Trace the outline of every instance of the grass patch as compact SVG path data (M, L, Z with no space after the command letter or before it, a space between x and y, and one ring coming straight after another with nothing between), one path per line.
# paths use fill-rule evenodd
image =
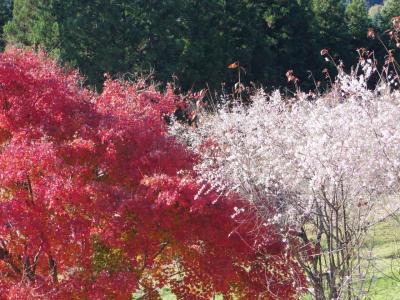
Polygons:
M389 219L384 222L379 223L369 230L364 247L362 248L363 256L369 258L369 278L371 279L371 283L368 295L362 298L366 300L400 300L400 224L393 219ZM301 299L306 300L310 300L312 299L311 295L306 295ZM364 261L364 267L368 265L368 261Z
M367 295L361 299L370 300L400 300L400 223L393 219L389 219L384 222L379 223L369 230L364 247L362 248L363 256L369 258L369 279L371 279L371 284ZM309 300L313 299L311 295L305 295L301 298L304 300ZM364 261L364 267L368 265L368 261Z
M389 299L394 300L400 300L400 224L393 219L389 219L384 222L377 224L370 231L365 244L365 251L371 251L372 279L372 284L367 299L375 300L385 300Z

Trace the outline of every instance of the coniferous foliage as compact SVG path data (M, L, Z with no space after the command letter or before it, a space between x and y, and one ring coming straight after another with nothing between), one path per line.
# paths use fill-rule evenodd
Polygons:
M318 39L318 44L321 49L329 49L329 50L333 57L350 62L349 55L352 49L349 43L349 39L350 37L346 27L345 16L345 6L343 0L312 0L312 10L314 14L314 26Z
M3 49L5 45L3 33L3 28L6 23L11 19L12 15L12 2L9 0L1 0L0 3L0 50L4 50Z
M223 82L235 83L238 75L225 67L236 60L244 69L242 81L277 87L285 83L284 73L289 69L295 70L303 84L308 77L310 69L318 79L322 77L320 70L324 68L322 60L314 60L320 49L328 49L335 58L343 60L347 68L354 64L355 48L370 46L365 41L365 33L369 24L382 31L389 26L391 18L399 14L397 1L389 0L384 2L385 9L380 9L381 5L371 7L369 16L366 15L366 3L362 0L342 1L322 0L277 1L273 0L260 2L235 0L231 1L209 0L200 2L187 0L167 1L120 0L116 1L100 0L90 2L51 0L15 0L12 20L5 27L5 39L15 45L41 47L64 62L76 67L87 77L87 83L101 90L104 72L131 77L140 74L152 74L157 81L166 82L174 80L185 90L209 87L219 90Z
M361 41L366 38L366 28L368 28L369 23L367 6L364 0L351 0L346 8L345 15L348 31L354 40Z
M381 14L383 29L390 28L392 24L391 23L392 18L396 17L400 15L400 2L396 0L385 0L381 11Z
M87 83L101 90L104 72L130 77L140 74L152 74L157 81L166 82L174 80L185 90L208 87L219 90L223 82L235 83L238 75L225 67L234 61L239 61L244 70L242 81L277 87L285 83L285 72L289 69L294 69L303 83L308 76L308 70L312 70L316 77L321 77L320 71L323 67L323 62L314 60L321 49L328 48L333 56L344 61L347 66L354 64L352 50L365 45L365 33L369 22L364 1L354 0L345 5L343 1L322 0L281 1L273 0L260 2L235 0L231 1L209 0L200 2L188 0L168 1L120 0L116 1L98 0L89 2L52 0L14 0L13 20L5 26L5 36L7 41L15 45L41 47L64 62L78 68L87 78ZM372 23L383 24L393 16L396 4L386 1L382 16L375 14ZM231 89L229 84L224 87Z
M121 0L117 1L101 0L87 2L54 0L50 1L38 0L16 0L13 20L6 26L7 40L12 43L33 46L39 46L56 55L63 61L79 68L81 72L87 76L89 84L101 88L105 71L114 74L135 74L154 70L155 79L164 82L170 81L173 75L184 89L209 87L219 89L221 83L234 77L225 66L234 61L240 61L246 72L244 80L278 86L285 82L284 72L288 69L297 69L306 77L304 69L313 68L312 59L319 50L319 46L316 42L315 31L311 30L310 8L307 2L269 0L260 3L252 1L221 1L217 0L197 1L184 0L174 1Z

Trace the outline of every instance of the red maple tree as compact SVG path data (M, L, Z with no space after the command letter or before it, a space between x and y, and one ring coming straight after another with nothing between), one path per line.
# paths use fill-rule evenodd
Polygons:
M11 48L0 55L0 299L131 299L134 292L141 289L144 299L158 299L158 289L168 285L179 299L206 299L218 292L229 298L233 293L243 299L273 299L294 298L305 280L274 227L260 229L268 232L269 239L260 241L251 232L255 225L254 218L246 213L246 223L232 218L233 208L242 204L234 196L222 197L213 192L196 196L200 187L192 167L198 158L168 134L164 117L175 110L180 98L169 87L164 94L142 82L130 83L108 79L101 95L82 87L82 80L77 72L61 68L44 54L23 51Z

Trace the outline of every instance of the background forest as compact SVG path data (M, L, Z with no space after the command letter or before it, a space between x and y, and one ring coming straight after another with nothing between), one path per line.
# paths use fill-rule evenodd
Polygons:
M375 1L353 0L349 1L333 0L275 0L261 1L239 0L164 0L105 0L83 1L43 0L1 0L0 5L0 23L2 34L1 47L8 43L24 46L40 47L74 68L78 68L87 78L87 84L100 89L104 80L104 74L127 76L152 73L156 80L165 83L174 79L183 90L204 88L207 84L211 89L221 90L221 83L230 83L237 75L225 67L232 62L239 61L245 72L243 80L269 87L280 87L285 81L285 71L293 69L306 87L310 69L316 78L322 77L323 61L319 56L320 49L327 48L334 57L342 59L347 67L353 65L357 54L355 49L364 46L375 47L374 42L367 42L366 32L369 24L382 31L388 28L392 17L400 14L400 4L397 0Z
M68 0L0 0L0 299L128 299L316 299L397 299L400 286L400 69L398 52L400 48L400 1L330 0Z

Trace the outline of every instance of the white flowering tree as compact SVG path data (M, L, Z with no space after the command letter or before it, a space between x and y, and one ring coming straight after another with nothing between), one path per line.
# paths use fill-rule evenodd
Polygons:
M311 100L299 95L291 99L283 99L278 91L268 96L261 91L252 98L252 103L249 107L242 106L221 110L216 114L203 116L196 129L186 130L176 125L173 131L201 155L202 159L197 167L199 174L222 193L237 192L256 209L263 223L277 223L288 236L288 245L297 249L298 259L310 282L310 289L316 299L352 299L362 294L365 289L365 254L361 250L368 229L377 222L396 212L399 206L395 200L399 190L400 168L400 93L392 93L384 86L373 92L366 89L363 80L356 77L341 74L332 91L325 95Z

